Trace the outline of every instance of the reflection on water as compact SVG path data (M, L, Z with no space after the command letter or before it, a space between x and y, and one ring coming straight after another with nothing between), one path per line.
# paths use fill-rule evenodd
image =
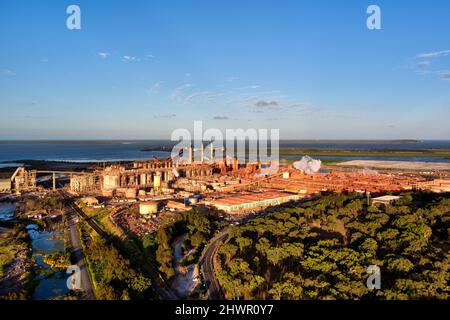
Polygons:
M0 221L10 221L14 219L14 217L15 205L12 203L0 203Z
M53 273L49 276L44 275L51 270L51 267L43 261L43 255L56 253L64 251L64 243L59 232L55 231L50 232L45 230L40 230L37 225L27 225L28 233L32 241L31 243L33 250L33 258L37 264L36 269L37 275L34 280L38 281L38 284L35 289L32 296L33 300L47 300L59 296L67 294L69 290L68 289L66 283L68 275L63 272L57 272Z

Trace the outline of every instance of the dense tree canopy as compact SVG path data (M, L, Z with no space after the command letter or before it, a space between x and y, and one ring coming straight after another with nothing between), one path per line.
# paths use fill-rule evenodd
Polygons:
M222 266L218 278L228 298L239 299L362 299L370 298L387 299L418 299L429 298L448 299L450 295L450 257L449 253L450 213L450 194L418 193L403 193L401 200L395 204L381 207L367 206L365 198L357 194L334 194L279 212L256 218L242 225L230 228L228 242L219 248L219 254ZM365 284L368 277L367 269L372 264L381 268L381 290L369 290Z
M175 273L173 267L174 267L172 241L178 236L183 234L185 237L185 243L187 247L195 252L191 257L192 261L187 261L187 263L191 263L198 258L204 245L211 235L213 230L213 222L215 218L214 216L205 214L195 210L191 210L186 212L178 213L174 223L164 228L159 229L156 234L156 241L157 245L156 256L156 260L159 266L159 270L162 272L166 279L171 279Z

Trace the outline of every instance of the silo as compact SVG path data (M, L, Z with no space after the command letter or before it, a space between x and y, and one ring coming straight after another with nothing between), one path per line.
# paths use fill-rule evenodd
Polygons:
M158 202L152 201L148 201L150 202L143 202L139 204L139 210L140 214L146 215L149 214L156 214L158 211Z

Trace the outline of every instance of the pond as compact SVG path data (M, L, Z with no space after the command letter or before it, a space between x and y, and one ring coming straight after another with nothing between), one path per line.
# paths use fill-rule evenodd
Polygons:
M6 203L0 203L0 221L11 221L14 219L14 215L15 209L16 207L14 203L4 202Z
M31 240L31 244L33 251L32 255L36 265L35 269L36 275L34 279L38 284L35 288L31 298L34 300L47 300L67 294L69 290L66 283L68 276L64 271L58 271L54 272L51 267L43 261L46 254L52 254L60 252L64 252L64 242L60 232L56 231L48 231L39 229L37 225L32 224L27 226L27 230Z

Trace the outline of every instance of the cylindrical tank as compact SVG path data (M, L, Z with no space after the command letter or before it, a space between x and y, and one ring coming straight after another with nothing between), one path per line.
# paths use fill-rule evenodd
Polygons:
M139 210L140 214L156 214L158 211L158 202L152 201L148 201L150 202L143 202L139 204Z

